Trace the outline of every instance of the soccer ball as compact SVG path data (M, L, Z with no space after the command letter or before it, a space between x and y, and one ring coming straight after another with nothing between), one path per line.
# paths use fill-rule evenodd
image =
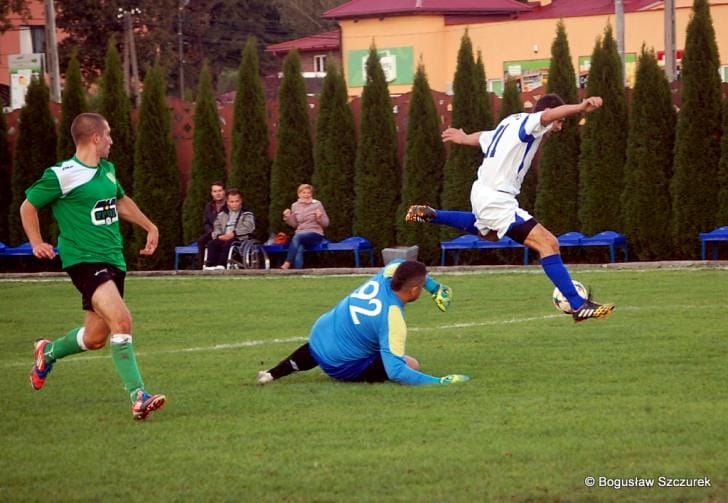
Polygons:
M555 307L562 312L566 314L570 314L573 312L568 300L561 292L558 288L554 288L552 296L552 300ZM585 286L581 283L573 279L573 283L578 293L582 298L587 299L588 297L588 291Z

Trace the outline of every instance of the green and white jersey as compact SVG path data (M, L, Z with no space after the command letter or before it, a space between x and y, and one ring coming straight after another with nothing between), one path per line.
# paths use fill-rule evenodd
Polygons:
M26 190L26 197L33 206L40 208L50 205L60 231L58 247L63 269L79 263L108 263L122 270L127 270L123 254L123 244L116 204L117 200L124 197L125 192L116 179L114 165L105 159L100 160L98 167L86 166L75 157L46 169L42 177Z

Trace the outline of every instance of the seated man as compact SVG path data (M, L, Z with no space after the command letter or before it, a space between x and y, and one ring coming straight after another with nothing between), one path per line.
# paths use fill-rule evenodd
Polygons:
M438 384L450 384L468 381L468 376L458 374L436 377L419 371L419 362L414 358L405 354L407 331L404 315L405 305L417 300L425 289L430 294L440 310L445 311L450 303L451 295L449 288L439 283L428 275L425 265L419 262L397 259L389 264L317 320L312 327L308 341L271 369L259 371L257 378L257 383L266 384L295 372L309 370L318 366L329 376L336 380L355 382L375 382L392 381L409 385Z
M211 240L207 246L207 259L203 269L207 270L216 269L225 269L229 250L235 240L247 239L255 230L255 221L253 213L243 206L243 199L240 190L232 188L227 191L226 200L227 208L219 213L215 221Z
M210 194L212 199L205 205L203 213L203 234L197 239L198 251L196 263L198 267L203 268L204 252L208 243L213 239L212 233L214 229L214 223L219 213L226 209L226 198L224 184L219 181L211 183Z

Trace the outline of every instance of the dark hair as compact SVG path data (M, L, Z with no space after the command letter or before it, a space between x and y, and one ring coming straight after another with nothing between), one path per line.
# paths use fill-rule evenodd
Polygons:
M563 100L559 95L555 94L547 94L539 98L534 107L533 112L539 112L544 110L547 108L555 108L565 104Z
M243 197L241 192L239 189L235 188L231 188L226 191L226 197L233 196L237 195L237 196Z
M74 118L70 130L74 142L76 146L91 139L94 134L103 134L106 124L106 119L101 115L97 113L81 113Z
M396 270L392 279L391 286L394 291L399 291L408 286L416 279L426 276L427 272L426 267L424 264L418 261L407 261L400 263Z
M210 185L211 189L214 186L219 186L223 188L224 190L225 186L224 182L217 180L215 181L213 181Z

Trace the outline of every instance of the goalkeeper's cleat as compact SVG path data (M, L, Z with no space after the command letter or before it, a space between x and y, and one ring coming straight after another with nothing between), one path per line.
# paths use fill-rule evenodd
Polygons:
M257 375L257 383L263 385L267 384L273 381L274 377L267 371L259 371Z
M428 223L432 221L437 215L436 211L432 208L428 206L424 205L414 205L409 208L405 217L405 222L424 223Z
M452 299L452 294L451 289L447 286L441 284L437 291L431 296L439 309L444 312L448 309Z
M136 400L132 406L132 412L135 420L145 420L151 412L160 408L165 404L166 400L165 395L159 394L150 394L142 390L138 390Z
M615 308L615 304L610 303L602 304L597 303L588 298L581 307L572 314L574 320L578 323L591 318L599 319L607 316L613 312Z
M440 384L447 384L464 383L470 380L469 376L461 374L451 374L440 378Z
M49 373L51 372L53 365L45 362L44 350L47 345L51 343L51 341L44 339L38 339L35 343L35 349L34 353L35 357L35 363L32 368L29 376L31 385L36 392L42 388Z

